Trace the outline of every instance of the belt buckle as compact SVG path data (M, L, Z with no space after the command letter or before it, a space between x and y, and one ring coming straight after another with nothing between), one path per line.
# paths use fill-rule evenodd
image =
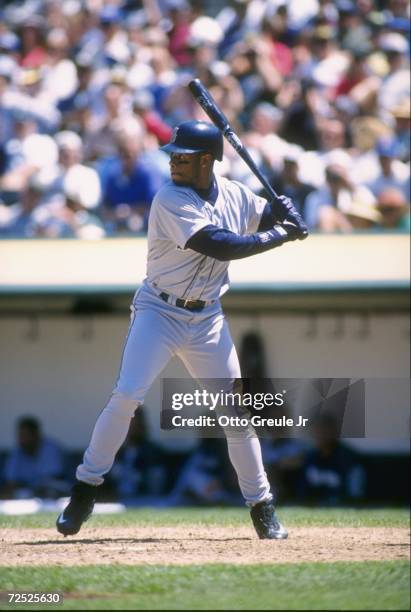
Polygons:
M187 304L189 304L191 300L187 299L184 299L183 302L183 307L186 308L187 308Z

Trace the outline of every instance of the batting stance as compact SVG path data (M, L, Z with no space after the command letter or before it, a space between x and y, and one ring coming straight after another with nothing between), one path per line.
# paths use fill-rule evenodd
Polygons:
M221 131L210 123L199 121L187 121L175 128L171 142L162 148L170 154L170 180L157 192L151 207L148 230L147 277L133 299L131 320L125 345L118 379L110 399L98 418L82 463L76 470L77 483L73 486L70 502L57 519L57 530L65 536L76 534L93 509L97 487L101 484L128 432L130 421L152 383L175 354L180 358L191 375L198 379L226 379L232 383L241 376L238 358L219 299L229 288L227 269L230 261L254 255L306 236L307 228L290 201L283 197L286 215L279 223L266 199L256 196L242 184L213 174L213 161L223 159L223 139ZM250 425L234 435L226 431L229 456L237 474L241 492L250 510L253 523L259 537L269 539L284 539L288 534L275 515L273 498L263 465L259 440Z

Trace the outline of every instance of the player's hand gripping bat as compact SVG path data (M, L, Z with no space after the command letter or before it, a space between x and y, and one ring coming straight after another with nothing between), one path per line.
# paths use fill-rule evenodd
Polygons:
M274 214L282 221L287 218L297 222L302 228L302 234L301 238L305 238L308 234L306 226L304 222L288 198L278 195L272 187L266 177L262 174L238 136L234 132L228 120L215 101L208 90L198 78L190 82L188 86L193 96L214 124L217 127L222 131L223 135L233 147L259 180L268 193L271 200Z

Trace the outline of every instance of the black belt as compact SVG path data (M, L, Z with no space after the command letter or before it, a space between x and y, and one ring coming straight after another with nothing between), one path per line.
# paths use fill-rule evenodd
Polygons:
M178 298L175 301L175 305L182 308L186 309L190 311L201 311L206 305L206 301L196 300L186 300ZM171 296L164 292L159 293L159 297L168 303Z

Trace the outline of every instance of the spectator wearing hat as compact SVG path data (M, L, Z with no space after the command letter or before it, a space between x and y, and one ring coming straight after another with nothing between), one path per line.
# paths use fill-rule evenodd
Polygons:
M6 207L2 207L0 214L0 236L4 236L16 238L29 238L41 236L41 220L46 209L46 197L49 184L43 177L41 172L37 172L28 176L25 186L20 190L18 200L13 204Z
M389 230L401 230L409 232L411 227L410 218L410 207L409 198L407 199L402 191L394 188L386 188L380 192L377 201L377 209L381 216L381 224L384 229Z
M312 32L310 38L310 43L311 59L304 67L302 77L313 81L319 87L323 90L336 87L339 81L347 68L350 59L338 47L336 39L336 30L328 25L318 25Z
M353 230L364 231L374 230L380 227L382 220L382 216L377 207L375 202L370 199L360 200L356 194L352 199L345 211L345 215L351 225Z
M0 180L0 189L3 199L9 203L13 203L17 201L21 193L26 190L32 177L37 176L39 182L42 186L42 192L46 191L56 177L57 147L53 139L48 135L36 133L36 126L34 122L26 119L16 117L14 138L7 142L5 148L7 159L6 170Z
M379 172L375 179L368 184L369 188L374 194L378 198L381 192L388 188L398 189L403 192L404 196L408 197L408 189L410 172L409 165L405 164L398 159L400 151L399 144L394 138L387 138L378 140L376 147L376 152L379 162Z
M388 71L379 88L378 101L379 107L384 111L390 112L394 108L400 104L404 98L409 98L411 93L410 89L409 66L409 44L406 38L400 34L394 32L390 32L382 35L379 42L380 48L386 59L388 66Z
M44 133L52 132L57 126L60 120L60 115L54 103L44 95L42 88L42 74L40 70L30 68L16 71L13 60L6 58L0 60L0 109L6 109L11 117L12 121L15 121L17 116L20 120L34 120L37 126L38 131Z
M326 166L326 185L308 195L306 202L306 222L309 227L328 233L333 232L351 232L354 228L347 216L352 208L360 203L369 208L375 203L375 198L366 187L353 185L349 179L347 165L334 162Z

